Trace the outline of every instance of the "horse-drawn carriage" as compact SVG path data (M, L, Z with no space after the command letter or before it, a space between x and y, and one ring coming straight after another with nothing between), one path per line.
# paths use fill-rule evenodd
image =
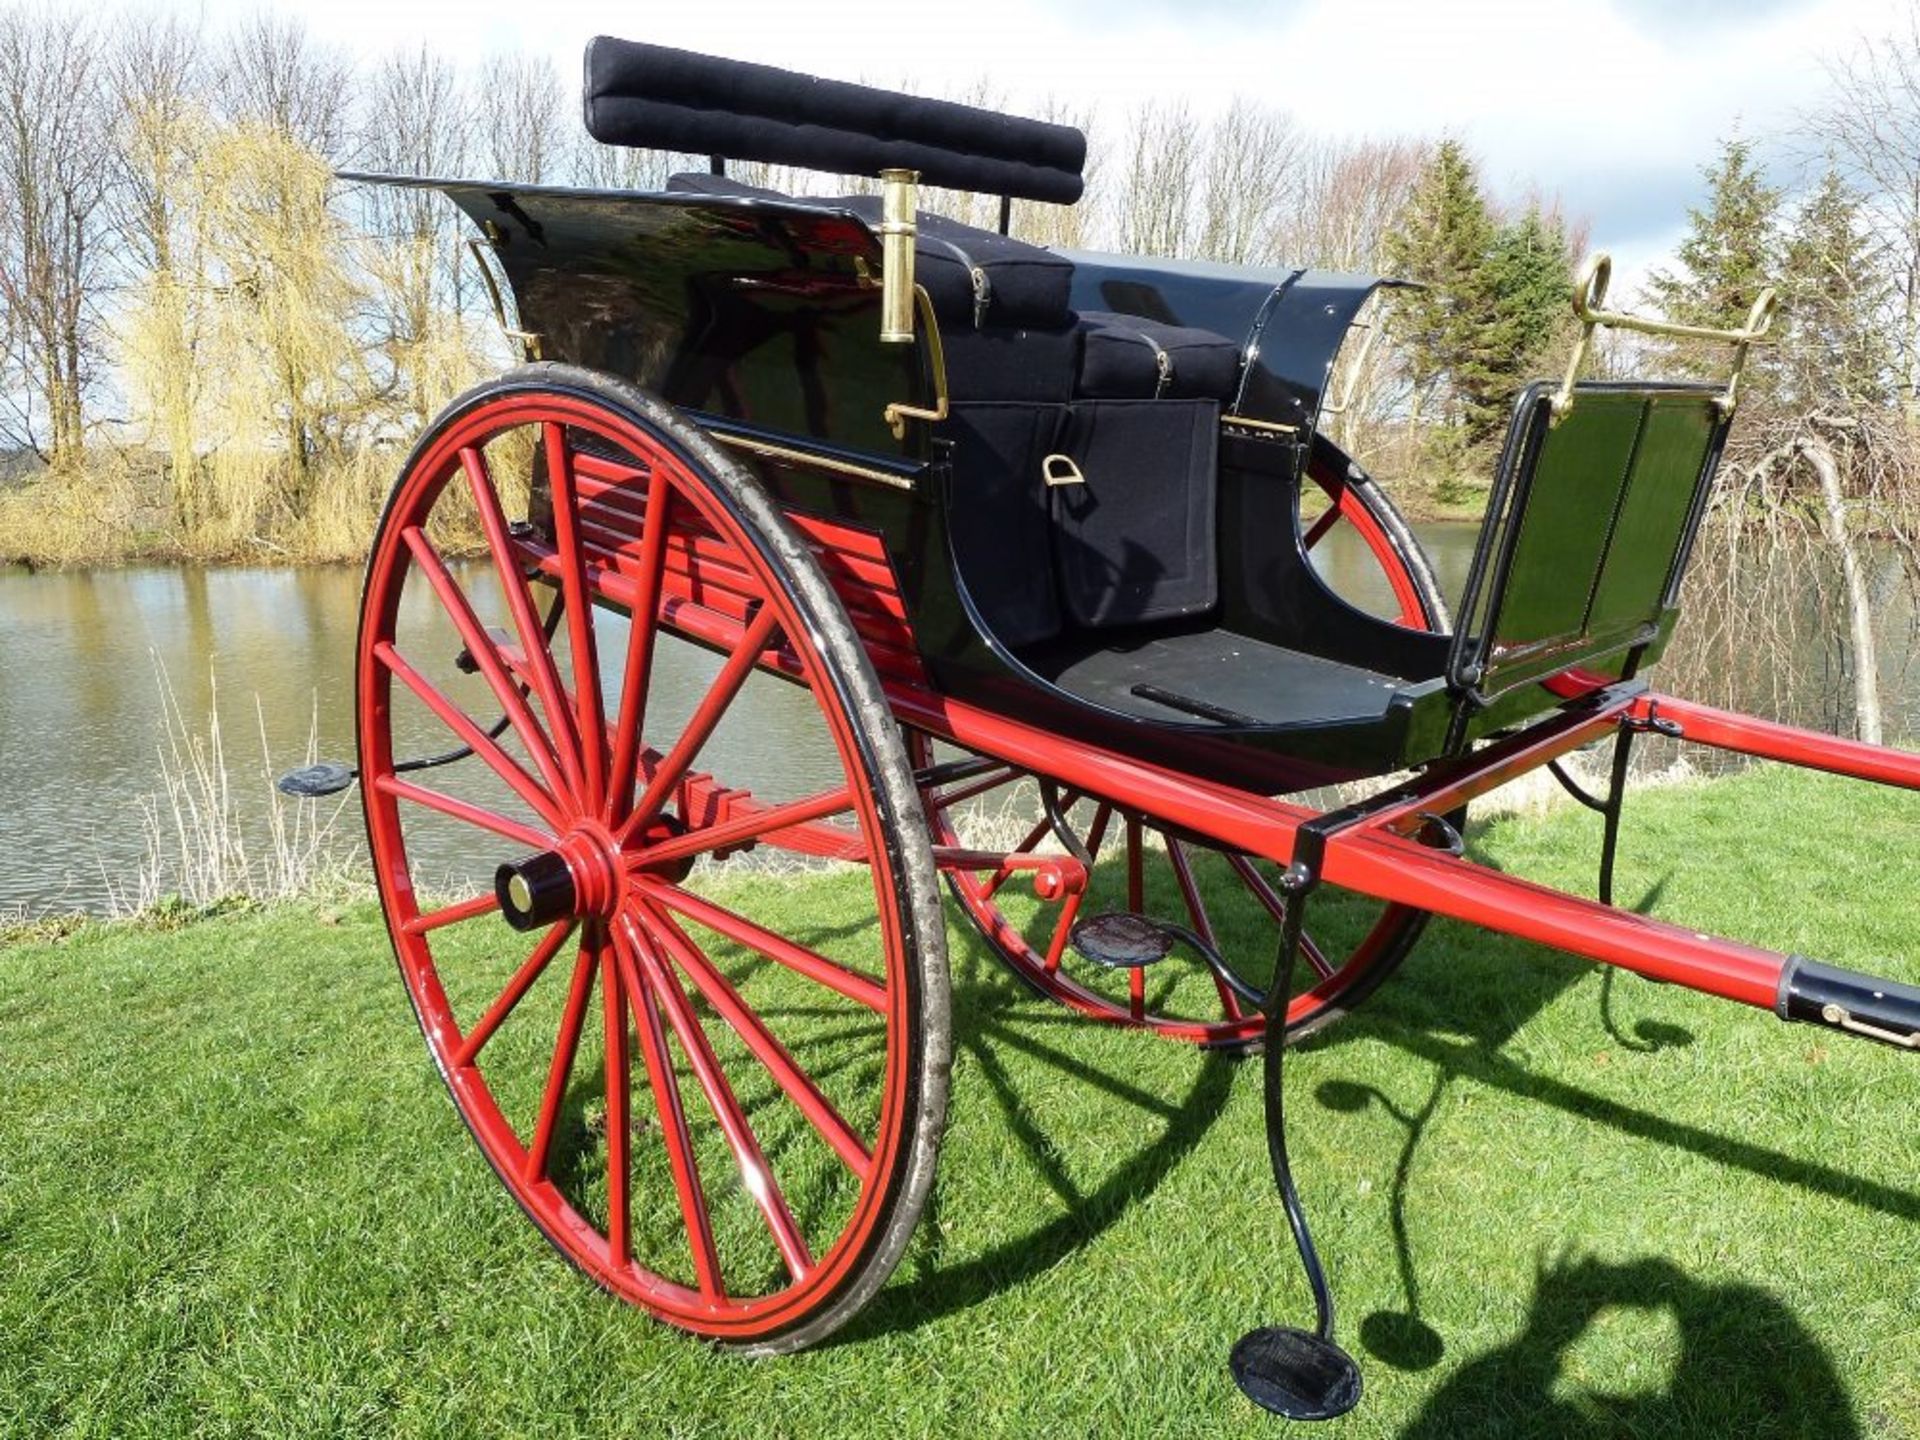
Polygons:
M1630 743L1640 731L1917 789L1920 759L1656 696L1642 676L1672 635L1683 572L1770 296L1741 330L1695 333L1730 348L1724 383L1592 383L1569 371L1520 394L1463 596L1451 620L1422 551L1379 487L1320 430L1335 359L1378 278L1055 252L1009 238L1011 203L1077 199L1086 141L1069 128L604 38L587 52L586 123L600 141L714 157L651 194L364 176L441 190L472 218L509 289L528 364L468 391L434 421L404 464L370 558L357 663L359 762L374 868L401 969L438 1069L499 1178L551 1242L601 1285L684 1329L762 1352L808 1346L847 1320L887 1280L927 1199L948 1102L949 988L940 883L1018 978L1091 1018L1208 1046L1264 1048L1275 1174L1321 1310L1318 1331L1260 1330L1235 1347L1235 1375L1259 1402L1293 1415L1337 1414L1359 1396L1284 1161L1280 1053L1366 998L1407 954L1429 915L1447 915L1845 1033L1920 1048L1920 990L1697 933L1605 904ZM1463 854L1460 816L1477 796L1613 736L1599 903L1486 869ZM878 194L793 198L727 176L727 158L879 179ZM1329 588L1313 552L1343 527L1391 600L1378 615ZM915 211L916 181L1002 198L997 232ZM764 878L779 856L822 867L844 903L826 918ZM450 849L497 883L451 904L423 900ZM1603 261L1577 287L1582 329L1648 323L1606 311ZM994 797L1019 794L1031 811L1009 832ZM1362 798L1324 810L1308 799L1339 783ZM483 563L452 555L458 535L484 538Z

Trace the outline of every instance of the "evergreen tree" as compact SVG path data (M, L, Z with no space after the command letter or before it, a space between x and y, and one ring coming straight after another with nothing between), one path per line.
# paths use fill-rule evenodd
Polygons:
M1490 437L1506 420L1515 392L1549 365L1549 358L1571 329L1571 258L1565 229L1558 217L1545 215L1537 204L1494 235L1485 263L1492 304L1484 338L1484 384L1470 396L1470 425L1476 440Z
M1505 426L1515 390L1535 371L1561 329L1568 309L1568 245L1563 226L1534 206L1514 222L1495 228L1471 158L1457 140L1438 146L1417 184L1403 226L1389 239L1388 258L1398 271L1427 285L1400 298L1396 331L1407 345L1418 391L1438 399L1440 417L1460 445L1472 448L1497 437Z
M1466 426L1472 397L1485 391L1489 358L1485 330L1493 307L1486 262L1494 231L1472 158L1460 141L1449 139L1437 146L1415 186L1400 228L1388 239L1387 258L1395 272L1424 286L1397 296L1395 330L1406 348L1417 392L1438 401L1440 420L1451 429Z
M1783 334L1776 361L1782 397L1800 409L1850 412L1887 403L1897 358L1886 324L1892 291L1868 233L1860 199L1831 168L1800 207L1783 251L1780 280Z
M1744 324L1755 298L1777 275L1781 190L1767 183L1754 159L1751 141L1730 138L1722 142L1719 158L1704 171L1709 193L1705 207L1689 210L1689 233L1676 252L1683 269L1654 271L1647 283L1648 294L1660 313L1671 322L1730 329ZM1695 374L1723 375L1728 361L1723 349L1686 346L1675 348L1674 363Z

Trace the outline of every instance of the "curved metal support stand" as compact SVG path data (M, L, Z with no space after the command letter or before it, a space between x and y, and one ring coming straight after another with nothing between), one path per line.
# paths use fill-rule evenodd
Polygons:
M1318 1324L1312 1333L1294 1327L1262 1326L1240 1337L1230 1356L1230 1370L1238 1387L1260 1407L1293 1420L1326 1420L1346 1413L1359 1403L1363 1388L1360 1372L1352 1357L1334 1341L1335 1309L1330 1285L1318 1255L1292 1175L1285 1141L1283 1074L1288 999L1299 948L1306 899L1318 880L1319 835L1303 828L1298 856L1282 877L1280 887L1286 906L1280 954L1263 1006L1266 1021L1263 1061L1263 1086L1270 1165L1295 1244L1315 1300Z

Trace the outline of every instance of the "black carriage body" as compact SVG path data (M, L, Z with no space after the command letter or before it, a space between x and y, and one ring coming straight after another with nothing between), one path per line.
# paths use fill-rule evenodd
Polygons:
M1301 482L1309 467L1372 493L1369 478L1316 430L1333 362L1359 311L1384 282L1375 277L1068 253L1070 316L1140 317L1157 336L1204 332L1232 346L1231 390L1209 399L1083 399L1072 392L1057 328L942 323L954 411L944 423L888 425L889 404L931 409L943 399L928 347L880 341L879 243L862 197L813 203L686 176L687 189L652 194L367 177L443 190L484 234L540 355L628 379L672 402L724 443L791 509L879 537L905 612L903 643L934 700L962 700L1085 742L1269 794L1386 772L1456 751L1477 736L1562 705L1569 693L1543 672L1493 698L1450 681L1443 615L1424 616L1425 631L1383 621L1345 602L1320 580L1302 545ZM1187 444L1204 475L1201 577L1186 602L1131 616L1094 613L1114 565L1099 553L1078 583L1081 608L1019 592L1022 577L1067 561L1047 554L1053 523L1024 542L1007 506L1060 505L1033 471L1048 442L1076 424L1110 433L1107 455L1172 435L1177 470ZM1670 628L1670 618L1604 657L1589 657L1580 694L1629 675ZM1167 520L1167 504L1148 498L1145 529Z

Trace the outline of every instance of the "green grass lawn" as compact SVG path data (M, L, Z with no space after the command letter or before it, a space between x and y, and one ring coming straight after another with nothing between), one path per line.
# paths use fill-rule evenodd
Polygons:
M1245 1327L1311 1315L1264 1167L1258 1067L1083 1023L1027 995L953 927L958 1065L939 1185L913 1249L880 1299L825 1350L771 1362L721 1355L608 1300L554 1255L497 1186L431 1071L372 907L236 914L172 929L120 925L12 935L0 955L0 1434L1167 1435L1278 1432L1229 1382L1225 1354ZM1920 1436L1920 1061L1715 1002L1451 924L1437 926L1369 1008L1298 1052L1289 1072L1297 1162L1369 1394L1328 1436ZM1920 808L1910 796L1769 770L1632 797L1619 888L1624 902L1744 939L1920 980ZM1598 822L1571 808L1482 830L1474 847L1488 863L1588 891ZM800 882L791 903L818 918L859 899L857 876Z

